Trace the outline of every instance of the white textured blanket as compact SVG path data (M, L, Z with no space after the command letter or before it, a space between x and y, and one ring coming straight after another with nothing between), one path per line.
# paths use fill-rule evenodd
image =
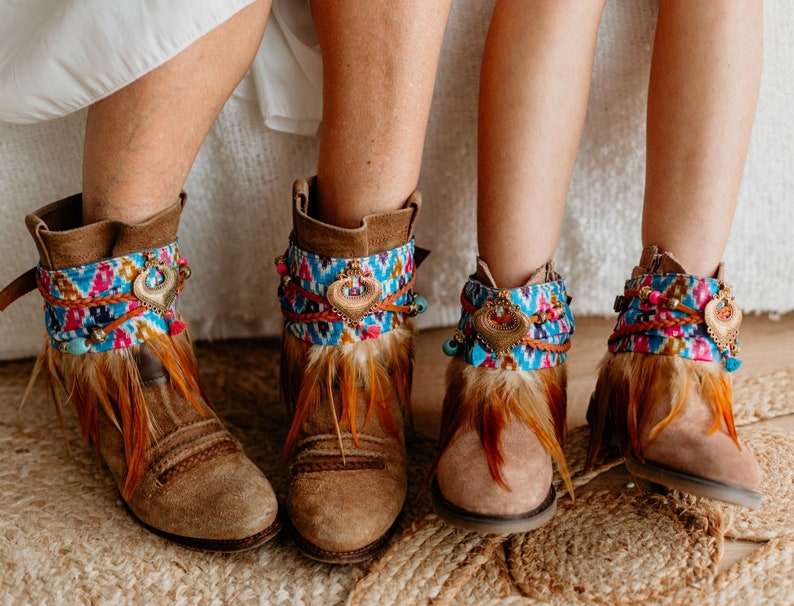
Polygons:
M228 104L204 145L186 186L190 197L181 228L182 248L194 271L180 303L197 337L208 338L278 334L280 327L273 258L284 250L290 226L290 191L293 178L314 174L317 139L267 130L255 104L236 96ZM621 2L609 1L601 27L588 116L556 262L559 270L567 277L576 315L607 315L640 251L640 218L644 169L644 120L647 82L656 8L654 1ZM452 325L458 320L458 293L475 260L476 99L480 55L492 2L458 2L454 6L442 54L420 186L426 200L417 230L417 244L434 251L419 271L417 288L432 304L419 326ZM734 230L725 257L728 276L745 311L783 313L794 309L794 117L794 59L790 45L794 19L794 4L769 1L766 5L765 64L758 112ZM22 223L26 212L79 190L83 112L54 121L24 126L0 125L0 229L0 281L7 282L36 263L35 249ZM0 315L0 358L33 355L42 342L41 300L33 293Z

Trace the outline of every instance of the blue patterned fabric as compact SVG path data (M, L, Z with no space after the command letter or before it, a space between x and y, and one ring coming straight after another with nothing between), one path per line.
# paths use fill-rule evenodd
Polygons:
M351 259L327 257L308 252L298 247L291 238L285 258L288 275L299 287L324 299L330 286L350 265L351 261L357 261L364 271L382 285L381 301L401 290L411 280L414 270L414 239L402 246L366 257ZM286 332L301 340L320 345L334 345L359 342L368 338L374 338L401 325L409 315L404 312L377 310L363 318L357 325L352 326L333 312L332 307L327 301L321 302L307 298L289 285L285 287L282 282L277 293L283 310L292 314L321 314L326 311L327 319L291 319L285 316L284 323ZM398 305L407 305L413 301L413 289L409 288L391 303Z
M164 247L105 260L95 263L56 270L48 270L39 265L37 269L41 288L52 297L65 301L75 301L132 293L134 281L144 269L146 253L153 252L157 258L177 268L180 260L177 241ZM123 315L142 306L141 300L132 300L104 304L69 307L45 300L44 317L52 346L57 349L75 339L88 339L92 328L106 326ZM142 343L156 336L169 332L168 320L156 312L147 309L130 319L115 330L109 333L104 341L90 344L90 350L98 352L127 347ZM157 277L155 271L149 278L151 286L156 286Z
M464 303L457 334L463 336L463 359L474 367L517 370L533 370L552 367L564 362L567 354L563 352L545 351L524 343L517 345L503 355L497 355L478 337L473 321L474 313L489 301L495 301L501 292L508 292L511 302L517 304L525 315L530 317L542 312L551 314L555 309L559 316L556 320L551 318L542 323L532 323L525 336L531 339L554 345L565 345L576 327L568 304L565 283L563 279L530 286L525 286L507 291L484 285L471 276L463 288L461 299Z

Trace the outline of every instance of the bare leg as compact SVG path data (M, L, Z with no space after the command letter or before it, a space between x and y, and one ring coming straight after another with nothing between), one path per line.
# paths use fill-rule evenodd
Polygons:
M534 270L552 257L558 241L567 194L584 123L598 26L605 0L583 2L550 0L528 3L515 0L500 0L495 7L485 47L480 88L479 129L478 241L480 255L487 262L499 287L512 288L524 284Z
M323 57L324 80L323 99L324 106L318 169L319 218L327 223L347 228L359 227L363 216L399 209L417 185L427 124L440 49L451 2L447 0L433 2L377 0L371 1L352 0L345 2L313 2L312 8Z
M114 219L133 223L142 222L176 201L202 143L224 104L247 70L256 53L263 34L271 0L261 0L241 11L163 65L117 92L91 106L88 113L83 156L83 224L105 219Z
M762 0L713 1L661 0L649 89L646 188L642 230L643 245L656 245L674 254L688 271L696 275L713 276L728 240L740 186L759 89L762 51Z

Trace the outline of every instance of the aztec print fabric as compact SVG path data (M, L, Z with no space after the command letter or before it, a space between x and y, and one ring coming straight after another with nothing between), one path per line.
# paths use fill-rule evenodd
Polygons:
M575 328L574 320L568 304L565 283L563 279L506 291L484 285L471 276L462 290L461 299L464 304L458 329L465 338L463 345L463 358L467 363L476 367L515 370L533 370L552 367L564 362L567 355L565 351L546 351L524 343L518 344L505 354L500 356L489 350L477 336L471 309L477 310L490 301L495 301L501 293L509 293L511 302L518 305L526 316L542 313L553 313L556 309L558 317L541 323L531 323L525 336L533 340L560 346L567 344Z
M284 321L286 332L301 340L320 345L335 345L358 342L370 338L376 338L381 334L394 329L404 322L409 314L398 311L377 310L365 316L353 327L336 314L326 313L327 319L312 319L312 315L332 312L332 305L325 300L330 285L337 281L338 277L350 267L351 262L357 261L363 271L382 286L381 301L404 289L412 277L414 269L414 240L394 249L356 259L335 258L310 253L298 247L291 239L285 258L289 276L300 288L323 299L323 302L310 299L291 287L279 286L279 299L285 314ZM391 301L394 306L407 306L413 299L413 290L409 288ZM298 317L305 314L305 319Z
M667 355L676 355L693 360L721 362L730 355L728 351L721 351L709 334L705 322L701 322L647 329L610 340L609 351L613 353L631 352ZM701 312L720 290L723 285L719 280L683 274L643 274L626 281L625 292L637 292L645 286L670 298L678 299L682 305ZM685 318L689 315L681 310L671 310L636 296L623 296L625 309L621 311L614 332L630 329L632 325L649 322L661 322Z
M100 302L94 305L91 301L119 295L132 295L134 281L144 270L146 253L153 252L157 258L177 268L179 260L178 241L161 248L113 258L95 263L58 270L48 270L39 265L37 269L41 288L52 297L45 301L45 323L49 333L52 346L56 348L75 339L89 338L91 329L95 327L102 328L124 315L142 306L141 301L131 296L120 302ZM129 347L169 332L168 319L147 308L139 314L131 318L109 333L104 341L91 343L90 350L97 352ZM51 298L68 302L85 301L85 305L75 306L60 305ZM152 287L156 286L156 272L152 271L147 280Z

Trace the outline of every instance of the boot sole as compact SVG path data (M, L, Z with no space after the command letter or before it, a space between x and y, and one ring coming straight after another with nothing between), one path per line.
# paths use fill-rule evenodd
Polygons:
M158 529L146 523L135 515L125 502L125 506L132 517L143 527L150 532L173 543L196 550L210 552L222 552L229 553L245 551L258 547L275 537L280 531L282 527L281 517L277 514L272 524L260 532L250 536L238 539L209 539L181 536Z
M484 515L469 511L454 505L445 499L441 492L435 477L432 486L432 506L434 511L440 519L456 527L464 530L488 534L508 534L526 532L536 529L550 520L556 511L557 501L556 492L552 484L547 495L539 506L525 513L512 515Z
M308 540L300 534L287 517L289 534L298 548L308 557L319 562L334 564L349 564L358 563L370 559L386 544L393 532L397 522L392 525L387 532L375 541L356 550L344 551L334 551L321 548Z
M634 458L627 458L625 462L626 468L632 475L666 487L692 494L742 506L755 510L760 509L762 498L758 492L737 486L719 482L679 471L651 462L641 462Z

